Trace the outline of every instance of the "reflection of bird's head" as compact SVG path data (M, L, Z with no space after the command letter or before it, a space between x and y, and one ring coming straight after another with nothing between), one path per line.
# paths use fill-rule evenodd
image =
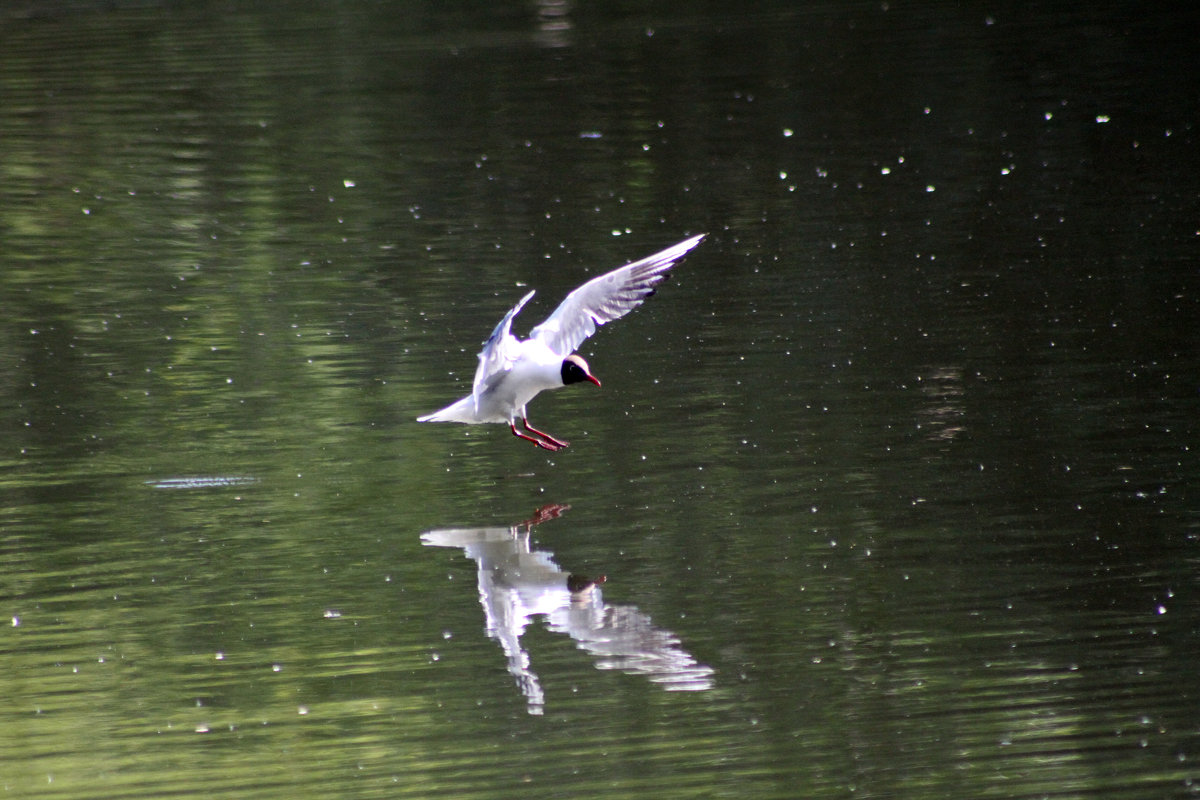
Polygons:
M575 574L569 574L567 578L567 589L573 594L580 594L586 592L595 586L606 582L606 576L602 575L592 578L587 576Z
M582 357L576 354L572 354L563 359L561 370L561 378L564 385L588 381L599 387L601 382L591 374L588 364Z

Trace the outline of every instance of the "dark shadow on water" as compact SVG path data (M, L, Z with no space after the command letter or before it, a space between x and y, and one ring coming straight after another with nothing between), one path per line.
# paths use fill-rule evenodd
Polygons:
M543 714L545 703L544 692L520 638L533 617L542 616L549 631L569 635L579 648L593 656L597 669L616 669L632 675L641 675L671 691L698 691L712 688L713 669L696 662L671 632L655 626L649 616L630 605L605 604L600 587L608 579L604 576L590 577L569 573L558 567L550 551L531 548L530 535L534 526L561 516L570 506L547 505L535 512L534 518L506 527L460 528L428 531L421 536L425 545L461 548L477 564L479 596L484 609L487 635L499 642L505 653L507 666L527 700L529 714Z

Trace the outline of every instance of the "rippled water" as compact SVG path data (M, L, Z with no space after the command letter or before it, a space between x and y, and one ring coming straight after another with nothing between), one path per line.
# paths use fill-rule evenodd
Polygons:
M0 9L0 666L0 790L15 797L335 796L997 797L1175 797L1196 794L1199 524L1195 436L1200 416L1194 46L1183 18L1132 8L985 10L929 4L766 4L749 12L684 5L493 4L487 11L399 4L161 7L153 3L29 3ZM522 335L586 278L702 231L711 234L650 302L582 347L604 387L571 387L530 404L531 419L573 446L551 455L515 440L503 426L417 425L415 418L466 393L480 340L525 291L539 290L515 326Z

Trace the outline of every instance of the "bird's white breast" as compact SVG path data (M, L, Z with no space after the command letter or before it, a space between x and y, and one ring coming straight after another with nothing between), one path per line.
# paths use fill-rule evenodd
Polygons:
M562 357L538 340L526 340L518 343L518 356L513 362L511 369L496 373L482 397L478 416L484 419L499 417L506 421L512 419L513 415L543 390L562 388Z

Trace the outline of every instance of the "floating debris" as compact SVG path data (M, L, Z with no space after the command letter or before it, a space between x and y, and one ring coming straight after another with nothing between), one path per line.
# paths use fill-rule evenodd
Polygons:
M257 483L259 479L251 476L194 476L149 480L145 483L153 488L160 489L203 489L233 487L239 487Z

